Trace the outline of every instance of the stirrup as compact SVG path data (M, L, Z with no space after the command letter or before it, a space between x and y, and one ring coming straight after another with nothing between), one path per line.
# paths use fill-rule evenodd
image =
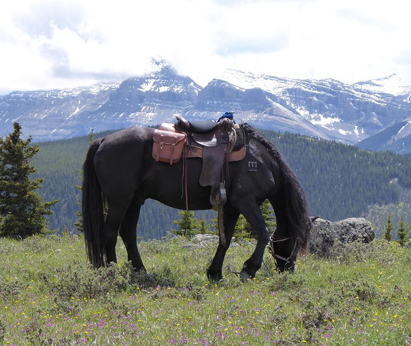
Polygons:
M222 182L220 182L220 184L219 188L216 188L212 187L211 192L210 199L210 203L214 206L224 204L227 202L227 197L226 193L225 184Z

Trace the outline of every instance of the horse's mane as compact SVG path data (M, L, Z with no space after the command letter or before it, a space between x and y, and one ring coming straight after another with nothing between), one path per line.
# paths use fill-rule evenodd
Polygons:
M299 239L301 247L304 248L308 245L308 241L310 230L308 211L308 205L305 193L295 174L291 169L273 143L260 133L253 127L247 123L241 125L245 132L247 137L254 139L263 145L278 164L280 168L284 184L286 191L285 196L289 196L290 199L287 202L291 208L287 208L287 211L291 213L289 220L293 220L294 224L292 228L294 231L294 236Z
M270 153L276 161L281 161L285 163L281 155L277 149L272 142L267 139L267 138L257 131L254 127L247 123L244 123L241 125L247 135L248 138L252 138L264 145L264 146Z

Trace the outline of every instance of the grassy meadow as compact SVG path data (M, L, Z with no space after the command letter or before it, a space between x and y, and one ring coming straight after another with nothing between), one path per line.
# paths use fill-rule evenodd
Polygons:
M124 246L118 239L119 264L95 271L87 264L82 236L66 235L61 236L33 237L20 241L0 238L0 345L235 345L411 345L411 248L401 248L397 243L378 240L371 244L353 244L335 247L331 258L321 259L311 255L299 257L297 269L293 274L278 274L274 269L272 258L267 251L263 264L254 281L242 284L237 276L230 271L230 265L238 271L254 249L253 242L230 247L225 263L223 283L210 283L204 273L217 247L211 244L201 248L182 248L189 240L179 237L159 241L141 242L139 247L149 275L134 273L127 262Z

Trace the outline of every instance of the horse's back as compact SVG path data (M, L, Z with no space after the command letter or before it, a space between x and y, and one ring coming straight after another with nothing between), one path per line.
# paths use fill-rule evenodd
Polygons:
M198 182L202 165L200 158L190 159L184 172L183 158L180 162L171 165L163 162L158 162L152 157L154 128L135 127L122 130L111 134L101 139L99 148L94 156L94 163L103 194L110 200L115 200L119 203L126 203L132 198L136 198L142 205L146 199L150 198L172 207L182 209L186 209L186 201L183 190L187 187L189 193L188 199L191 209L208 209L212 207L209 202L210 188L201 187ZM183 183L183 177L188 173L186 182L187 186Z
M152 138L153 129L137 126L124 129L108 135L99 140L101 145L94 156L94 163L96 171L102 190L105 195L118 195L113 190L126 190L130 191L135 190L145 167L147 168L147 163L151 162Z

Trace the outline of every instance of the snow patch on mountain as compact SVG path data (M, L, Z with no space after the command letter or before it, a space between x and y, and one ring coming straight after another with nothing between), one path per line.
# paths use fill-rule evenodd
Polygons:
M328 128L327 126L335 123L339 123L341 121L339 118L325 117L321 114L311 114L311 118L310 122L314 125L319 125Z
M396 136L394 137L397 139L403 138L408 136L411 135L411 119L410 119L404 124L406 125L402 126L400 130L398 131Z
M291 88L295 86L299 81L291 79L286 79L265 75L259 75L234 69L224 69L218 78L227 81L232 84L244 89L248 89L259 88L263 90L278 96L282 95L282 91L287 88Z
M71 89L23 92L15 92L0 97L0 136L7 134L13 121L20 120L24 130L38 140L49 140L84 135L92 127L96 131L113 130L135 125L154 126L166 121L174 121L175 114L179 114L191 120L215 120L227 110L234 111L236 120L249 122L255 127L295 133L354 144L393 125L401 123L396 129L399 136L411 132L410 121L405 126L403 121L411 119L411 92L411 88L394 75L384 78L349 85L332 79L319 80L282 78L230 69L224 71L203 88L187 76L180 75L165 60L153 60L153 70L146 75L131 77L121 83L107 83Z
M404 82L400 77L393 73L392 75L382 78L360 82L353 84L354 88L366 91L370 91L374 93L381 93L390 94L396 96L403 95L411 93L411 86Z

